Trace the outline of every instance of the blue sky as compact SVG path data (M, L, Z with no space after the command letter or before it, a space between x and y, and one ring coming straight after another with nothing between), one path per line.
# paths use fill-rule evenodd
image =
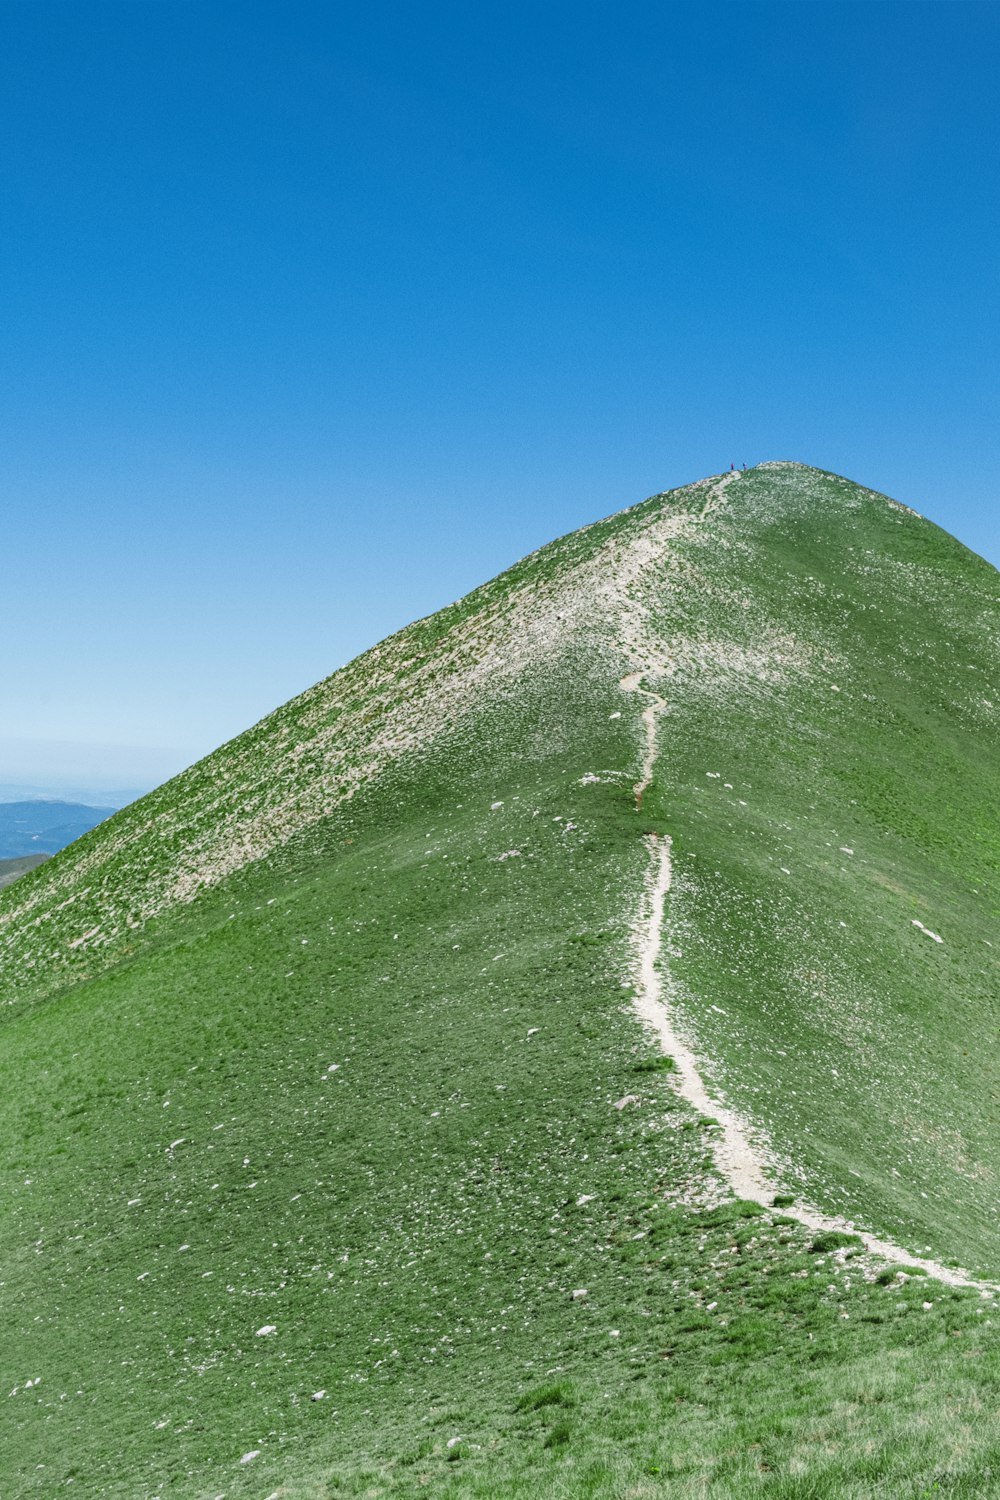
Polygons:
M393 629L450 601L547 539L657 491L740 462L790 456L841 472L911 503L1000 563L998 305L1000 7L978 3L606 5L329 3L0 3L0 338L3 668L0 678L0 784L146 787L217 745Z

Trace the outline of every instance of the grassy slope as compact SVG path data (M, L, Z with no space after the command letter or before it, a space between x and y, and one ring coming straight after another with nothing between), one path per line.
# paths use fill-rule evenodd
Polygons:
M791 1161L790 1177L827 1208L851 1214L914 1249L960 1260L981 1274L998 1276L1000 947L992 947L1000 914L1000 735L1000 588L995 570L928 523L831 476L764 470L688 552L694 567L713 549L712 589L697 605L714 630L738 641L783 632L811 648L810 670L791 672L781 684L727 699L724 714L697 683L675 682L659 773L666 786L679 873L673 920L681 953L672 966L700 1053L715 1058L714 1075ZM741 630L745 592L757 605L751 630ZM916 918L945 940L937 944L912 924Z
M897 934L889 887L928 877L922 832L887 831L894 863L872 864L873 812L831 815L827 785L791 804L786 757L830 725L845 745L829 784L860 768L848 741L869 718L807 720L810 672L725 698L729 737L712 742L721 687L699 696L683 673L672 676L658 791L639 820L629 802L640 704L617 693L611 656L573 642L451 717L417 758L387 759L354 795L180 907L164 901L143 927L66 956L71 983L28 926L56 890L87 889L67 853L11 891L8 959L21 966L0 1060L0 1148L5 1370L0 1497L75 1489L93 1495L567 1494L898 1495L988 1493L998 1463L996 1320L980 1296L910 1282L869 1283L849 1257L812 1252L798 1226L727 1203L709 1167L710 1128L676 1099L628 1014L629 930L646 864L641 830L663 816L679 845L673 967L693 1026L731 1095L767 1121L778 1143L800 1142L811 1189L836 1198L837 1095L788 1037L845 1055L837 1023L809 1030L791 974L830 903L867 936L867 969L849 953L837 975L874 975L855 1007L877 1040L888 1003L876 956ZM943 1044L937 944L890 949L928 1055ZM773 471L745 522L772 506L765 550L741 558L767 588L799 555ZM862 1137L849 1145L870 1213L903 1216L917 1176L879 1177L877 1154ZM266 725L190 779L198 794L255 761L277 732ZM935 1246L966 1255L978 1224L974 1176L951 1177L964 1193ZM938 887L923 885L928 925L945 932L948 963L961 922L974 931L978 908L957 888L946 925ZM97 859L107 828L84 842L85 876L122 903L111 876L143 849L118 838L107 873ZM745 810L705 770L732 771L735 745L756 758ZM945 1052L912 1073L911 1108L924 1075L964 1083L966 1060ZM657 513L659 502L563 547L580 551ZM796 874L805 927L772 869L777 853ZM184 782L160 795L179 841L185 827ZM684 567L700 566L709 530L687 537ZM856 851L847 870L821 842L833 832ZM780 1044L788 1089L766 1087ZM458 609L453 629L510 595ZM787 693L804 728L782 739ZM766 901L781 922L739 916L739 892L752 917ZM721 570L709 617L732 593ZM884 636L877 629L856 659L870 662ZM689 594L672 592L670 635ZM732 555L742 521L717 534ZM964 1150L990 1161L989 1133ZM707 994L728 1014L705 1026ZM737 628L722 615L711 623L732 644ZM959 847L977 846L974 808ZM303 723L302 702L280 712L284 723ZM940 712L967 754L954 709ZM981 584L995 613L995 574ZM805 1101L781 1113L792 1087Z

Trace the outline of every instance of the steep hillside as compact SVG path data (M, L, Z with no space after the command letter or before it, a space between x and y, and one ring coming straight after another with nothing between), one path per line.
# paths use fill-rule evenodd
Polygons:
M0 1142L4 1319L11 1377L0 1441L0 1494L188 1495L509 1494L977 1494L997 1471L999 1365L988 1280L1000 1276L995 1204L1000 1116L996 1101L1000 582L994 570L911 510L837 477L789 463L671 491L546 547L456 605L399 633L33 872L0 897ZM850 1235L848 1224L883 1241L886 1261Z

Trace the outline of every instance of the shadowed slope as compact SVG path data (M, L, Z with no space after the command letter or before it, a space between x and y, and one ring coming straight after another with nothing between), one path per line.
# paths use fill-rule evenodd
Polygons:
M0 888L12 883L30 870L36 868L46 860L49 856L45 854L35 854L26 856L0 860Z

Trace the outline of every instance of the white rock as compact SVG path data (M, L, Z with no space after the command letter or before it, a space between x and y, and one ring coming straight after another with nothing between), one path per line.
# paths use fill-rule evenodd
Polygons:
M317 1391L310 1397L313 1402L317 1402L323 1400L325 1397L326 1393L325 1389Z
M454 1436L447 1440L446 1447L450 1449L462 1441L461 1436Z
M581 1300L586 1298L589 1294L587 1289L577 1289L572 1291L571 1295L573 1300Z
M270 1324L266 1324L257 1330L255 1336L260 1337L272 1335L276 1332L276 1325Z
M243 1455L238 1462L242 1465L246 1464L256 1459L260 1454L261 1450L251 1450Z

